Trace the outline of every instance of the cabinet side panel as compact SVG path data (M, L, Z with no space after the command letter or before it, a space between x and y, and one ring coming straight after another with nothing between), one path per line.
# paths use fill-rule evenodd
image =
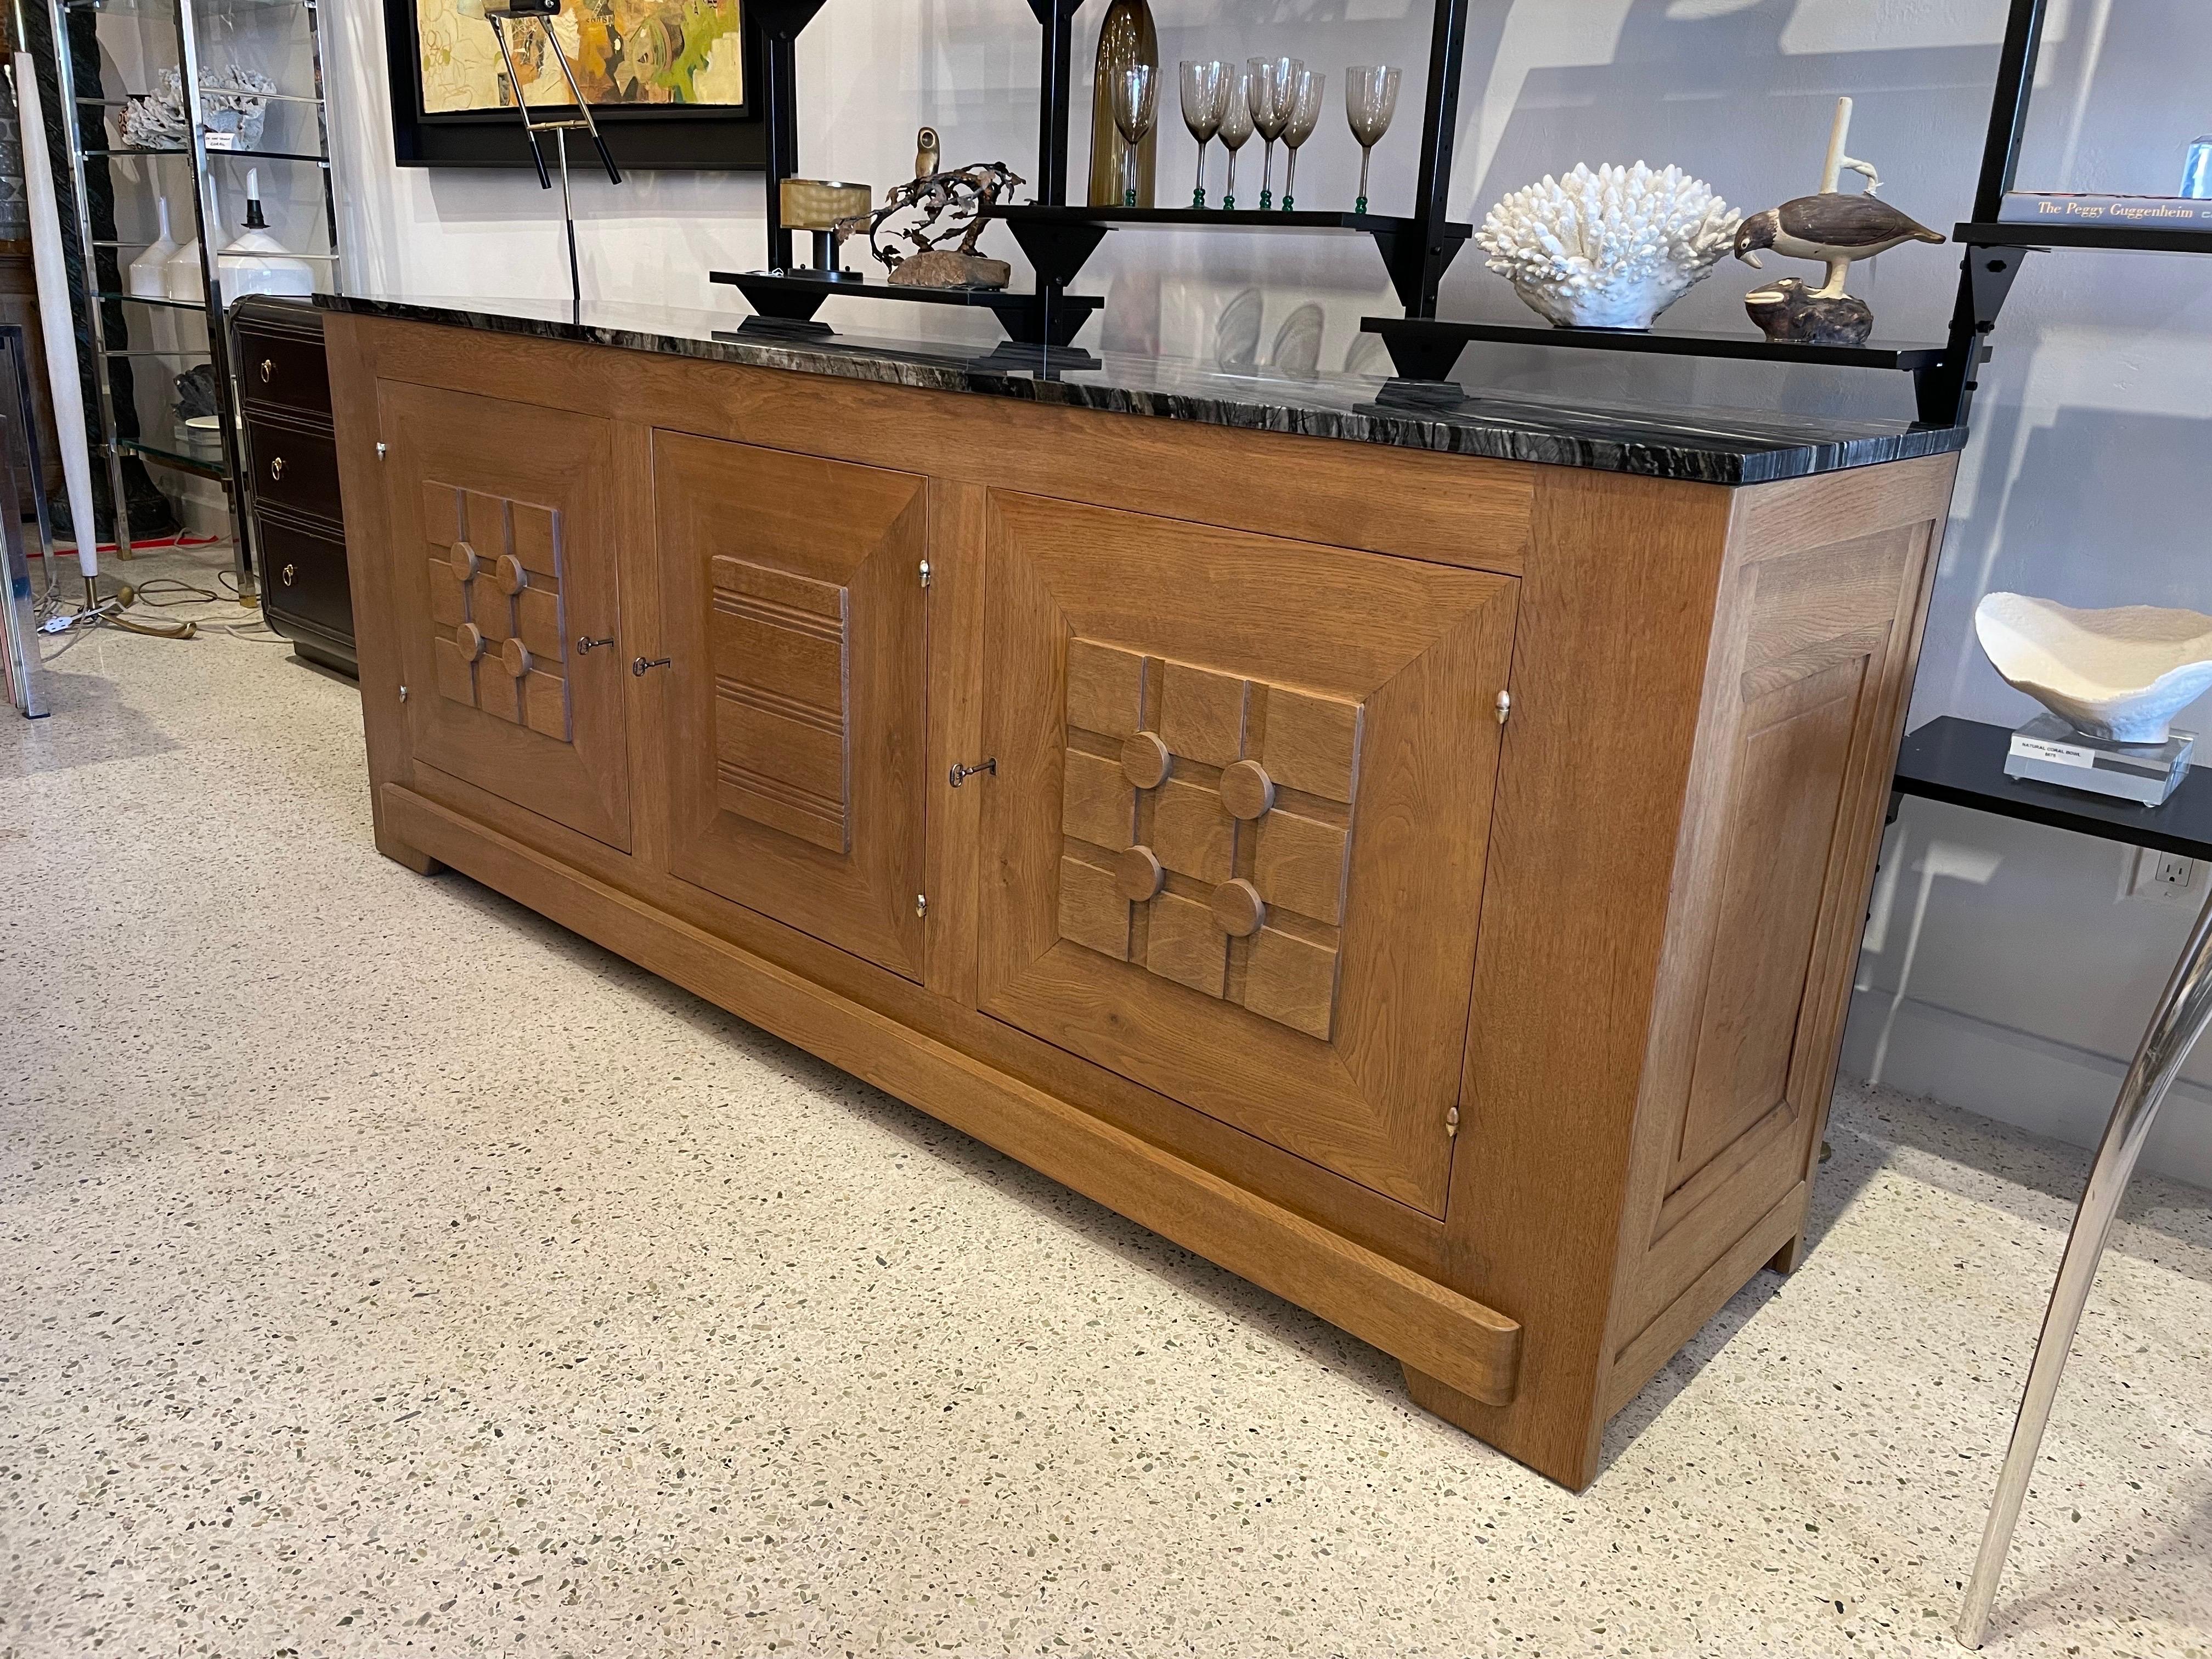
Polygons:
M396 611L390 589L389 524L376 451L378 416L373 330L355 318L333 313L325 319L325 343L337 462L348 540L348 565L368 761L369 784L376 846L387 856L425 874L437 866L427 855L400 842L387 822L381 785L412 783L411 750L400 690L404 678Z
M1730 494L1716 487L1545 468L1522 592L1480 937L1448 1224L1455 1287L1510 1313L1524 1323L1522 1386L1510 1407L1486 1407L1416 1381L1416 1399L1557 1480L1580 1488L1594 1472L1595 1413L1635 1106L1667 920L1670 878L1698 726L1698 705L1727 540Z
M1716 638L1705 686L1705 717L1674 884L1677 896L1653 1024L1607 1351L1603 1414L1619 1410L1707 1317L1801 1231L1839 1043L1842 1016L1954 464L1942 459L1872 471L1881 477L1823 478L1746 493L1736 514L1720 611L1729 629ZM1827 525L1826 538L1808 538L1807 523Z

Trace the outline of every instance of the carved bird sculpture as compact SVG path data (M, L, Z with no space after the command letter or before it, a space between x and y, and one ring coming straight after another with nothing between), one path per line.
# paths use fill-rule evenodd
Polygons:
M925 125L918 130L914 175L917 179L939 172L940 161L940 144L938 131L934 127Z
M1809 297L1828 300L1842 296L1847 270L1853 262L1875 256L1908 240L1940 244L1947 239L1872 194L1850 194L1832 191L1800 198L1747 217L1739 228L1734 248L1736 256L1756 268L1762 266L1756 250L1769 249L1783 256L1824 263L1827 268L1826 283Z

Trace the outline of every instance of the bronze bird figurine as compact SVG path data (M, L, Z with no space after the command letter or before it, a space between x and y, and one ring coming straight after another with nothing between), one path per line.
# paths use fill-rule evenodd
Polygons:
M1784 256L1823 263L1827 266L1827 282L1809 297L1826 299L1841 297L1849 265L1909 240L1941 244L1948 239L1871 194L1828 191L1797 198L1747 217L1739 227L1734 249L1737 257L1759 269L1756 250L1769 249Z

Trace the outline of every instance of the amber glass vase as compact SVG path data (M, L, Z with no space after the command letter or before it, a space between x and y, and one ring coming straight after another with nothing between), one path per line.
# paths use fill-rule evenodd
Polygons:
M1146 0L1112 0L1101 27L1094 73L1090 172L1087 201L1092 206L1124 206L1127 146L1114 118L1112 88L1124 70L1139 64L1153 69L1156 80L1160 58L1154 22ZM1149 207L1155 204L1154 182L1157 131L1148 131L1137 146L1137 205Z

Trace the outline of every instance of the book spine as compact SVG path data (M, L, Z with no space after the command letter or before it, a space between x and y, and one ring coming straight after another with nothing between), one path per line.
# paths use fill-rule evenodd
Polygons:
M2212 230L2212 199L2058 193L2013 192L2005 197L1998 216L2002 222L2101 223L2140 226L2202 227Z

